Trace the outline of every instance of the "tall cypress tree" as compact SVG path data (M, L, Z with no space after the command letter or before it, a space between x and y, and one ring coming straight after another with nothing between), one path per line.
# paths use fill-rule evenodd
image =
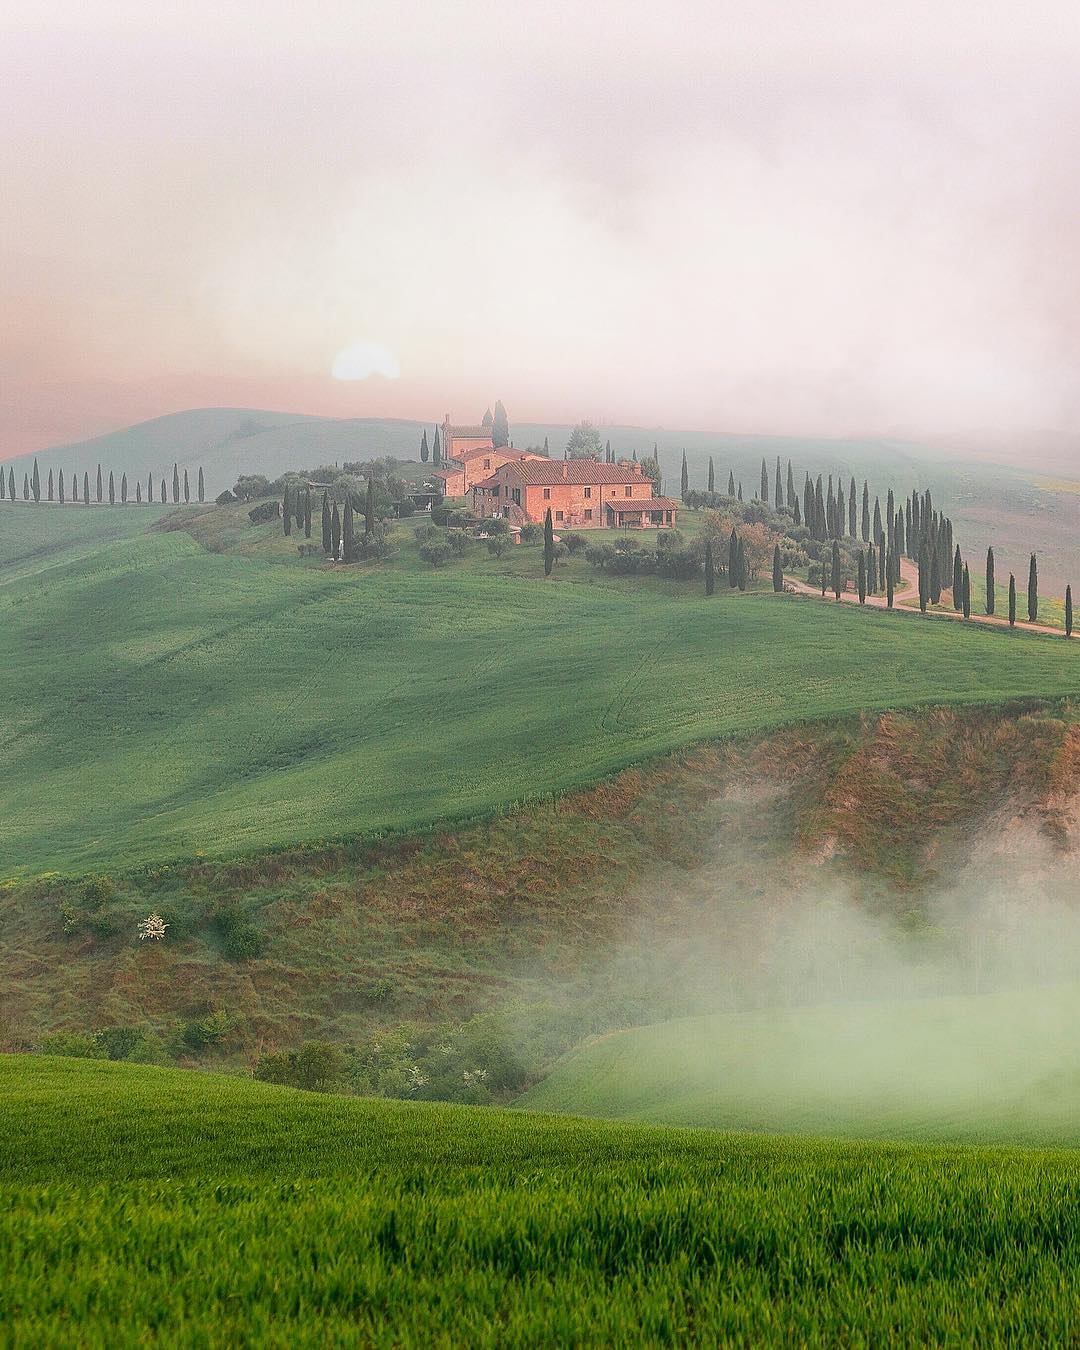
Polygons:
M4 500L7 494L6 490L7 484L7 478L1 467L0 469L0 500Z
M827 537L827 525L823 492L822 478L819 473L815 487L814 506L815 520L814 537L823 542Z
M293 517L292 512L292 504L290 498L290 492L287 485L283 490L282 509L282 515L283 531L285 536L291 535Z
M40 503L41 491L38 463L35 457L32 468L31 488L35 503L36 504Z
M958 612L962 609L963 601L963 562L958 544L953 555L953 567L952 586L954 611Z
M787 504L789 508L794 508L798 502L798 498L795 490L793 470L790 458L787 467Z
M294 518L295 526L298 531L302 530L304 526L304 500L297 485L293 495L294 513Z
M180 495L180 485L178 469L178 465L174 461L173 478L172 482L173 500L174 504L178 504Z
M874 544L870 543L867 548L867 582L868 590L871 595L876 594L878 571L876 550Z
M1010 573L1009 584L1009 600L1008 619L1010 626L1014 626L1016 621L1016 591L1015 576Z
M47 498L50 502L54 500L54 476L53 469L50 467L48 476L47 493Z
M920 610L924 615L927 611L930 589L930 561L927 542L924 538L920 544L918 562L918 583Z
M767 503L769 499L768 472L764 456L761 461L760 478L760 500Z
M374 477L372 473L368 478L365 511L365 532L368 536L373 534L375 522L375 498ZM502 405L496 404L497 408Z
M509 445L509 434L507 413L501 400L496 400L492 425L492 439L494 448L503 448Z
M96 492L97 503L101 503L103 498L103 487L102 468L100 462L97 467Z
M866 558L863 550L860 550L857 556L857 573L859 604L865 604L866 598Z
M64 474L62 468L58 471L58 496L59 502L62 506L65 501L65 487ZM2 473L0 473L0 498L3 494L2 488L3 482Z
M440 444L440 434L438 426L435 427L432 448L432 462L434 466L439 466L442 462L442 452ZM547 445L547 438L545 438L545 454Z
M870 519L869 500L868 481L864 480L862 496L861 531L861 536L864 543L870 542Z
M894 591L895 583L894 568L891 566L886 569L886 589L887 607L892 610L894 603Z
M121 491L121 503L126 505L127 501L128 487L127 483L126 472L122 474L120 493Z
M894 525L895 569L895 576L898 580L900 574L900 558L905 555L906 547L904 509L901 505L897 510Z
M782 562L779 544L778 541L774 546L772 573L773 591L780 594L783 590L783 579Z
M197 496L199 502L202 503L205 499L204 476L202 465L200 466L198 473Z
M733 470L729 470L728 493L727 495L733 499L735 496L735 482L733 474Z
M734 589L738 583L738 539L736 529L732 527L728 543L728 557L727 572L729 588Z
M16 498L15 478L13 468L9 467L8 485L9 489L9 497L12 502L15 502Z
M310 539L312 531L312 501L310 484L305 488L304 503L304 531L306 539Z
M878 586L879 590L885 589L887 569L887 548L883 538L879 545L878 556Z
M989 616L993 616L995 612L995 566L993 550L991 546L987 551L985 577L985 613Z
M715 478L714 461L711 455L708 462L708 476L707 481L709 494L715 493Z
M712 541L710 539L706 541L704 559L705 596L713 596L715 589L715 570Z
M109 471L108 486L108 495L110 507L115 505L115 491L114 474L112 470Z
M333 559L337 560L339 553L341 541L341 522L338 505L335 501L333 508L331 520L331 546Z
M29 501L31 493L30 479L28 474L24 473L23 496L24 501Z
M423 429L420 447L420 459L423 464L427 462L430 454L428 442L426 428Z
M968 566L965 562L963 569L962 588L963 586L962 606L963 616L965 620L970 618L971 607L970 606L970 575Z
M544 577L549 577L553 569L554 563L554 534L551 508L547 507L544 524Z
M742 486L741 481L737 484L737 489L736 493L737 499L740 503L743 502L743 490Z
M881 510L879 499L875 496L873 518L873 535L874 541L880 551L883 541L883 534Z
M1028 593L1027 599L1028 619L1029 623L1036 623L1038 614L1038 584L1036 554L1032 553L1030 557L1029 570Z
M163 505L167 502L167 496L166 481L164 477L162 477L160 491L160 500Z
M185 467L183 478L183 493L185 504L190 504L190 490L188 469Z
M147 489L147 503L152 504L154 500L154 489L152 473L148 474Z
M943 587L942 583L941 562L938 546L935 540L931 552L931 586L930 597L932 604L937 605L940 601Z
M356 559L356 551L353 512L350 498L347 494L343 510L342 525L342 561L347 564L353 563Z
M681 499L685 502L688 490L688 470L686 453L683 449L681 468Z
M136 480L136 504L141 504L142 500L142 496L141 481Z
M1066 586L1065 601L1065 634L1067 638L1071 637L1073 629L1073 604L1072 599L1071 584Z
M798 526L802 524L800 506L798 495L793 496L793 521L796 526Z
M848 498L848 518L847 527L848 537L857 538L857 515L858 511L856 482L852 475L849 485Z
M774 505L777 510L782 509L784 505L783 485L782 483L780 457L777 455L775 477Z
M83 503L88 505L90 501L89 480L87 471L84 471L83 480Z
M331 518L328 494L324 491L322 507L322 545L324 553L330 554L332 550Z

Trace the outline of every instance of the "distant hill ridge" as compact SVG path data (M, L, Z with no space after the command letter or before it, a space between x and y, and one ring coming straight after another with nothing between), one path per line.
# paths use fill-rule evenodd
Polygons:
M261 472L273 477L291 468L387 455L407 460L417 458L421 431L427 426L430 442L435 423L445 410L434 409L431 423L408 420L365 418L348 419L248 408L202 408L171 413L87 440L11 459L17 478L37 459L40 468L95 473L97 464L134 479L168 472L174 462L193 473L203 467L209 496L231 485L239 474ZM665 430L624 426L604 426L600 432L617 453L650 453L658 443L669 489L677 490L682 450L686 450L693 485L703 486L709 454L715 456L717 473L733 470L749 494L758 480L760 458L791 457L797 469L834 465L838 471L860 474L886 468L902 473L911 462L928 453L919 447L889 440L847 440ZM552 456L561 454L571 431L570 425L510 422L511 437L517 447L542 446L547 437Z

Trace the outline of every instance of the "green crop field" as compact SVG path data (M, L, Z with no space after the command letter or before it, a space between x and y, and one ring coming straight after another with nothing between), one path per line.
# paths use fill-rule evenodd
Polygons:
M0 1057L0 1321L10 1344L108 1346L147 1344L263 1345L958 1344L1066 1344L1072 1338L1080 1251L1080 1174L1075 1153L844 1143L677 1130L490 1110L356 1101L183 1072L48 1058Z
M86 517L115 517L126 534L86 553L66 542L54 565L0 579L0 704L6 711L0 766L6 788L0 819L2 875L125 866L196 854L225 855L312 838L399 828L491 811L514 801L587 783L626 764L704 737L752 731L799 719L914 704L1069 694L1080 688L1076 649L1060 640L1004 634L911 615L872 613L795 597L721 591L709 601L696 590L604 583L584 562L561 568L544 584L538 549L516 549L506 565L489 560L433 571L393 565L332 569L208 551L183 532L132 535L137 513L88 509ZM9 508L0 512L0 529L36 517L38 553L80 513Z
M610 1035L568 1055L520 1103L527 1108L684 1125L800 1132L819 1135L947 1140L968 1142L1080 1146L1080 1049L1072 1032L1080 1006L1080 985L1061 985L991 995L899 1000L765 1011L673 1021Z

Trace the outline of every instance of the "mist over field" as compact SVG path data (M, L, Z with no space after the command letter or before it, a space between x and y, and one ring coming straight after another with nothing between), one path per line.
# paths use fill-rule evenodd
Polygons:
M933 881L904 886L881 876L841 876L831 867L838 845L829 835L806 855L772 847L790 833L790 814L761 787L717 803L722 822L712 842L714 859L683 874L665 867L641 884L655 900L646 919L631 928L601 979L611 989L647 989L659 1016L638 1009L643 1028L604 1036L569 1058L523 1100L527 1106L738 1128L868 1134L936 1132L945 1137L1024 1142L1055 1131L1074 1137L1071 1108L1080 1083L1080 1050L1073 1031L1080 1011L1080 913L1076 898L1076 800L1064 807L1064 836L1003 809L972 819L954 855L940 838L929 844ZM872 802L858 802L851 810L873 810Z

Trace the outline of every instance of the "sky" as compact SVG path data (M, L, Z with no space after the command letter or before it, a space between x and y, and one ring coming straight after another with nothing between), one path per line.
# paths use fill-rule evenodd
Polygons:
M1080 81L1080 5L989 0L687 0L661 3L370 0L152 5L5 1L0 22L0 457L74 440L185 407L246 406L346 416L470 419L499 397L518 421L578 420L718 431L895 436L1014 446L1080 436Z

